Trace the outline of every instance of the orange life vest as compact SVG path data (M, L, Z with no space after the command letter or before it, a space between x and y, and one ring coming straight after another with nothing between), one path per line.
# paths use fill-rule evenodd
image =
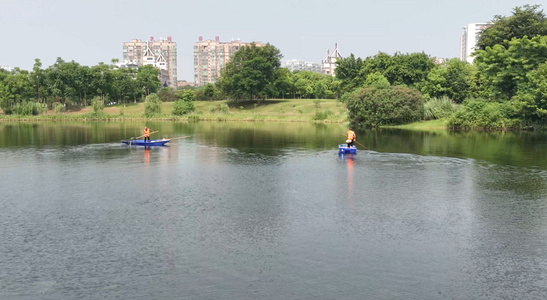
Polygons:
M144 131L144 137L150 137L150 130L147 128L145 128Z
M347 133L347 140L352 140L352 141L354 140L356 136L354 132L355 131L349 130Z

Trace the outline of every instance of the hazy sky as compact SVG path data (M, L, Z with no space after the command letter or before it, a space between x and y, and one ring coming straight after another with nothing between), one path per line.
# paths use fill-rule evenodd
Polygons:
M496 15L510 16L514 7L529 4L542 4L542 10L547 8L543 1L497 0L279 0L270 1L250 0L172 0L108 0L89 1L85 0L0 0L0 65L31 70L35 58L41 59L44 68L51 66L59 56L66 61L74 60L82 65L92 66L101 62L110 63L113 58L122 59L122 43L136 38L147 41L152 35L155 39L171 37L178 47L178 80L193 81L193 45L201 35L205 39L214 39L216 35L225 43L235 38L245 42L258 41L267 42L278 48L284 56L283 60L300 59L319 63L337 41L341 54L345 57L352 53L358 57L373 56L380 51L392 54L398 51L402 53L423 52L432 56L448 58L459 57L460 37L466 24L489 21Z

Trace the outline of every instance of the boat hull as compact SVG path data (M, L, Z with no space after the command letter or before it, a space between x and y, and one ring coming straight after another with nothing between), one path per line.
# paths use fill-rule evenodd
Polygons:
M122 140L121 142L128 145L143 146L163 146L171 140L169 139L163 139L161 140L152 140L148 141L140 140Z
M339 147L339 153L342 154L356 154L356 150L357 150L355 146L348 147L347 144L340 144Z

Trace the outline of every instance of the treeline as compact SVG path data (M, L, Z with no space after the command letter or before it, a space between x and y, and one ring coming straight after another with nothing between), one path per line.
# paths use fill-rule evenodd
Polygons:
M258 46L252 44L237 51L223 69L216 83L190 89L193 94L186 97L197 100L227 99L237 101L294 98L318 99L338 98L348 106L350 122L366 126L396 125L426 119L446 119L449 126L463 128L526 128L547 126L547 19L540 5L526 5L514 8L512 16L495 16L490 27L482 31L473 65L454 58L439 63L426 53L396 53L392 55L382 52L363 59L352 55L337 62L336 77L305 71L291 72L281 66L281 52L272 45ZM9 72L0 69L0 108L6 113L27 113L38 105L63 107L67 105L87 106L97 99L104 103L123 103L144 101L150 94L157 94L159 101L174 101L180 97L163 89L158 79L158 70L148 65L137 69L116 67L113 60L112 65L102 64L91 67L82 66L75 62L66 62L59 58L54 65L43 70L40 60L36 59L33 71L16 70Z
M546 127L547 120L547 20L539 5L527 5L513 9L513 15L508 17L496 16L492 22L492 26L482 32L478 44L479 48L474 54L474 65L454 59L436 65L426 53L401 54L396 52L393 56L381 52L374 56L363 59L350 56L339 61L335 76L341 81L342 92L346 94L344 98L350 110L350 121L367 126L395 125L425 119L447 118L449 126L461 128L529 128ZM404 89L419 91L423 96L418 96Z
M40 107L57 105L64 107L68 105L76 105L85 106L90 105L94 98L99 98L103 103L114 102L123 103L139 101L148 95L157 91L161 88L157 69L151 66L147 66L136 69L132 68L117 68L114 63L108 65L103 63L90 67L81 65L73 61L67 63L59 57L54 64L43 70L41 60L36 59L32 71L22 70L16 68L10 72L0 69L0 106L5 114L20 113Z

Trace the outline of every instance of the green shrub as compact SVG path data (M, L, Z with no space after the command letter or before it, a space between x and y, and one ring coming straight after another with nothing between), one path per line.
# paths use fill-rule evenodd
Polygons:
M55 102L53 105L53 109L55 113L61 113L66 111L66 109L64 105L58 102Z
M420 92L411 88L396 86L382 87L384 88L370 86L362 88L346 95L347 99L346 105L348 109L348 116L350 123L370 127L376 127L384 125L399 125L421 120L423 115L423 99Z
M440 98L431 98L426 100L424 104L424 115L423 119L426 120L442 119L450 116L458 110L462 106L455 103L449 98L444 96Z
M321 100L319 99L313 99L313 102L316 108L319 108L320 106Z
M143 113L148 116L155 114L159 114L161 113L161 109L162 103L158 96L155 94L150 94L145 98L144 107L145 112Z
M221 104L220 107L220 111L226 114L229 113L229 106L226 104Z
M91 102L92 104L93 111L96 115L104 110L104 104L100 97L96 96L98 97L93 98Z
M517 116L519 109L518 104L510 101L501 103L497 102L491 102L480 99L468 99L463 102L463 107L452 115L448 120L447 125L451 127L467 129L475 128L482 129L520 128L525 126Z
M193 101L188 101L178 100L176 101L175 101L173 109L172 114L175 115L179 116L187 114L194 111L195 107Z
M325 120L330 116L333 114L330 110L325 110L327 111L316 111L314 117L313 115L312 119L317 121L321 120Z
M30 102L19 103L18 102L12 110L14 114L21 115L29 116L32 115L38 115L47 111L47 105L42 103L33 102L29 101Z

